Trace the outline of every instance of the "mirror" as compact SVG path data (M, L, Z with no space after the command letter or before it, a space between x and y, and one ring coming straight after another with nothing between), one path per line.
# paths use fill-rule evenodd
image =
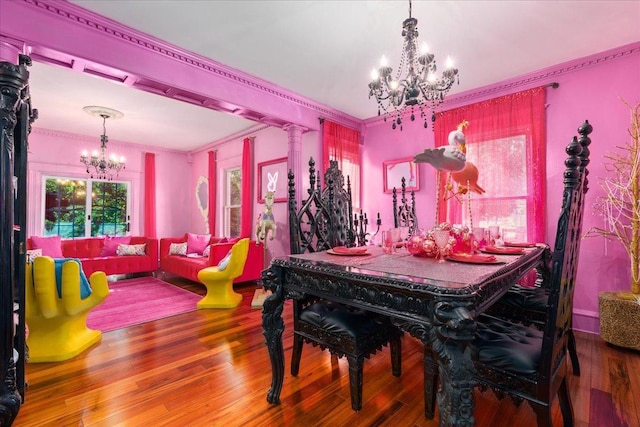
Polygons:
M208 202L209 194L208 187L209 183L208 178L204 176L200 176L198 179L195 190L195 195L198 207L199 210L203 217L205 225L205 229L206 234L210 234L209 228L208 213L209 209Z

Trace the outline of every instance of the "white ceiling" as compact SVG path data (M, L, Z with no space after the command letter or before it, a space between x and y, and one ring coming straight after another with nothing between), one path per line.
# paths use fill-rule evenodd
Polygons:
M402 44L402 21L408 17L408 1L276 1L130 0L126 1L70 0L75 4L178 46L266 80L361 119L377 115L376 103L368 98L369 73L384 53L392 67L398 63ZM419 40L427 42L442 68L446 55L451 55L460 71L460 85L455 85L450 93L462 92L640 40L640 1L478 1L413 1L412 16L418 19ZM133 142L148 141L159 147L190 150L252 126L248 120L143 92L97 78L41 64L33 64L30 82L35 107L39 109L40 117L34 126L88 135L97 135L103 130L99 120L84 113L81 108L86 105L102 105L121 110L126 117L106 124L110 139Z

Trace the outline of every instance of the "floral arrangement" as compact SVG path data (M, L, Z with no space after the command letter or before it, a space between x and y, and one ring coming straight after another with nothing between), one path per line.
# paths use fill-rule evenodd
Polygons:
M639 132L640 116L639 112L640 104L633 106L623 101L631 111L631 122L628 132L632 140L623 146L616 147L617 151L605 156L606 161L604 167L610 176L600 179L600 185L605 191L605 195L598 197L593 210L605 219L605 228L593 227L586 233L586 237L600 236L606 239L619 241L624 247L629 257L631 272L631 294L622 297L640 300L640 273L639 269L640 255L640 147Z
M447 230L450 234L449 241L442 250L442 257L452 253L474 253L478 247L478 242L471 233L468 227L464 226L460 227L455 227L446 221L426 231L420 231L414 234L407 242L407 249L412 255L430 257L434 258L440 256L440 251L434 239L434 230Z

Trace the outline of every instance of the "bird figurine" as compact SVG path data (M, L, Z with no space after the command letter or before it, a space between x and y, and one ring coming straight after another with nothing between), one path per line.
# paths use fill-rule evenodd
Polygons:
M456 130L449 133L448 138L448 145L441 147L431 149L431 148L426 149L421 153L414 156L414 162L418 163L425 162L430 164L435 168L439 170L453 172L463 170L466 162L465 147L466 139L462 129L468 125L468 122L465 120L458 125Z
M451 178L457 183L459 187L458 192L462 194L466 193L466 191L459 191L463 188L481 195L486 191L478 185L477 180L478 182L479 173L478 169L471 161L466 161L464 168L461 171L451 172Z

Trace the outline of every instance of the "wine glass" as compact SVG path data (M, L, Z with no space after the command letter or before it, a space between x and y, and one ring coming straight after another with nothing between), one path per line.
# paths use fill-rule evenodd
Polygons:
M444 250L449 241L450 235L450 231L441 229L437 229L432 231L432 236L436 245L438 248L438 257L437 255L438 262L444 262Z
M402 226L400 227L399 228L400 232L399 237L399 241L403 244L401 245L406 247L406 246L409 236L410 227L406 226Z
M499 245L501 242L501 229L499 225L491 225L493 226L489 226L489 230L490 242L493 245Z

